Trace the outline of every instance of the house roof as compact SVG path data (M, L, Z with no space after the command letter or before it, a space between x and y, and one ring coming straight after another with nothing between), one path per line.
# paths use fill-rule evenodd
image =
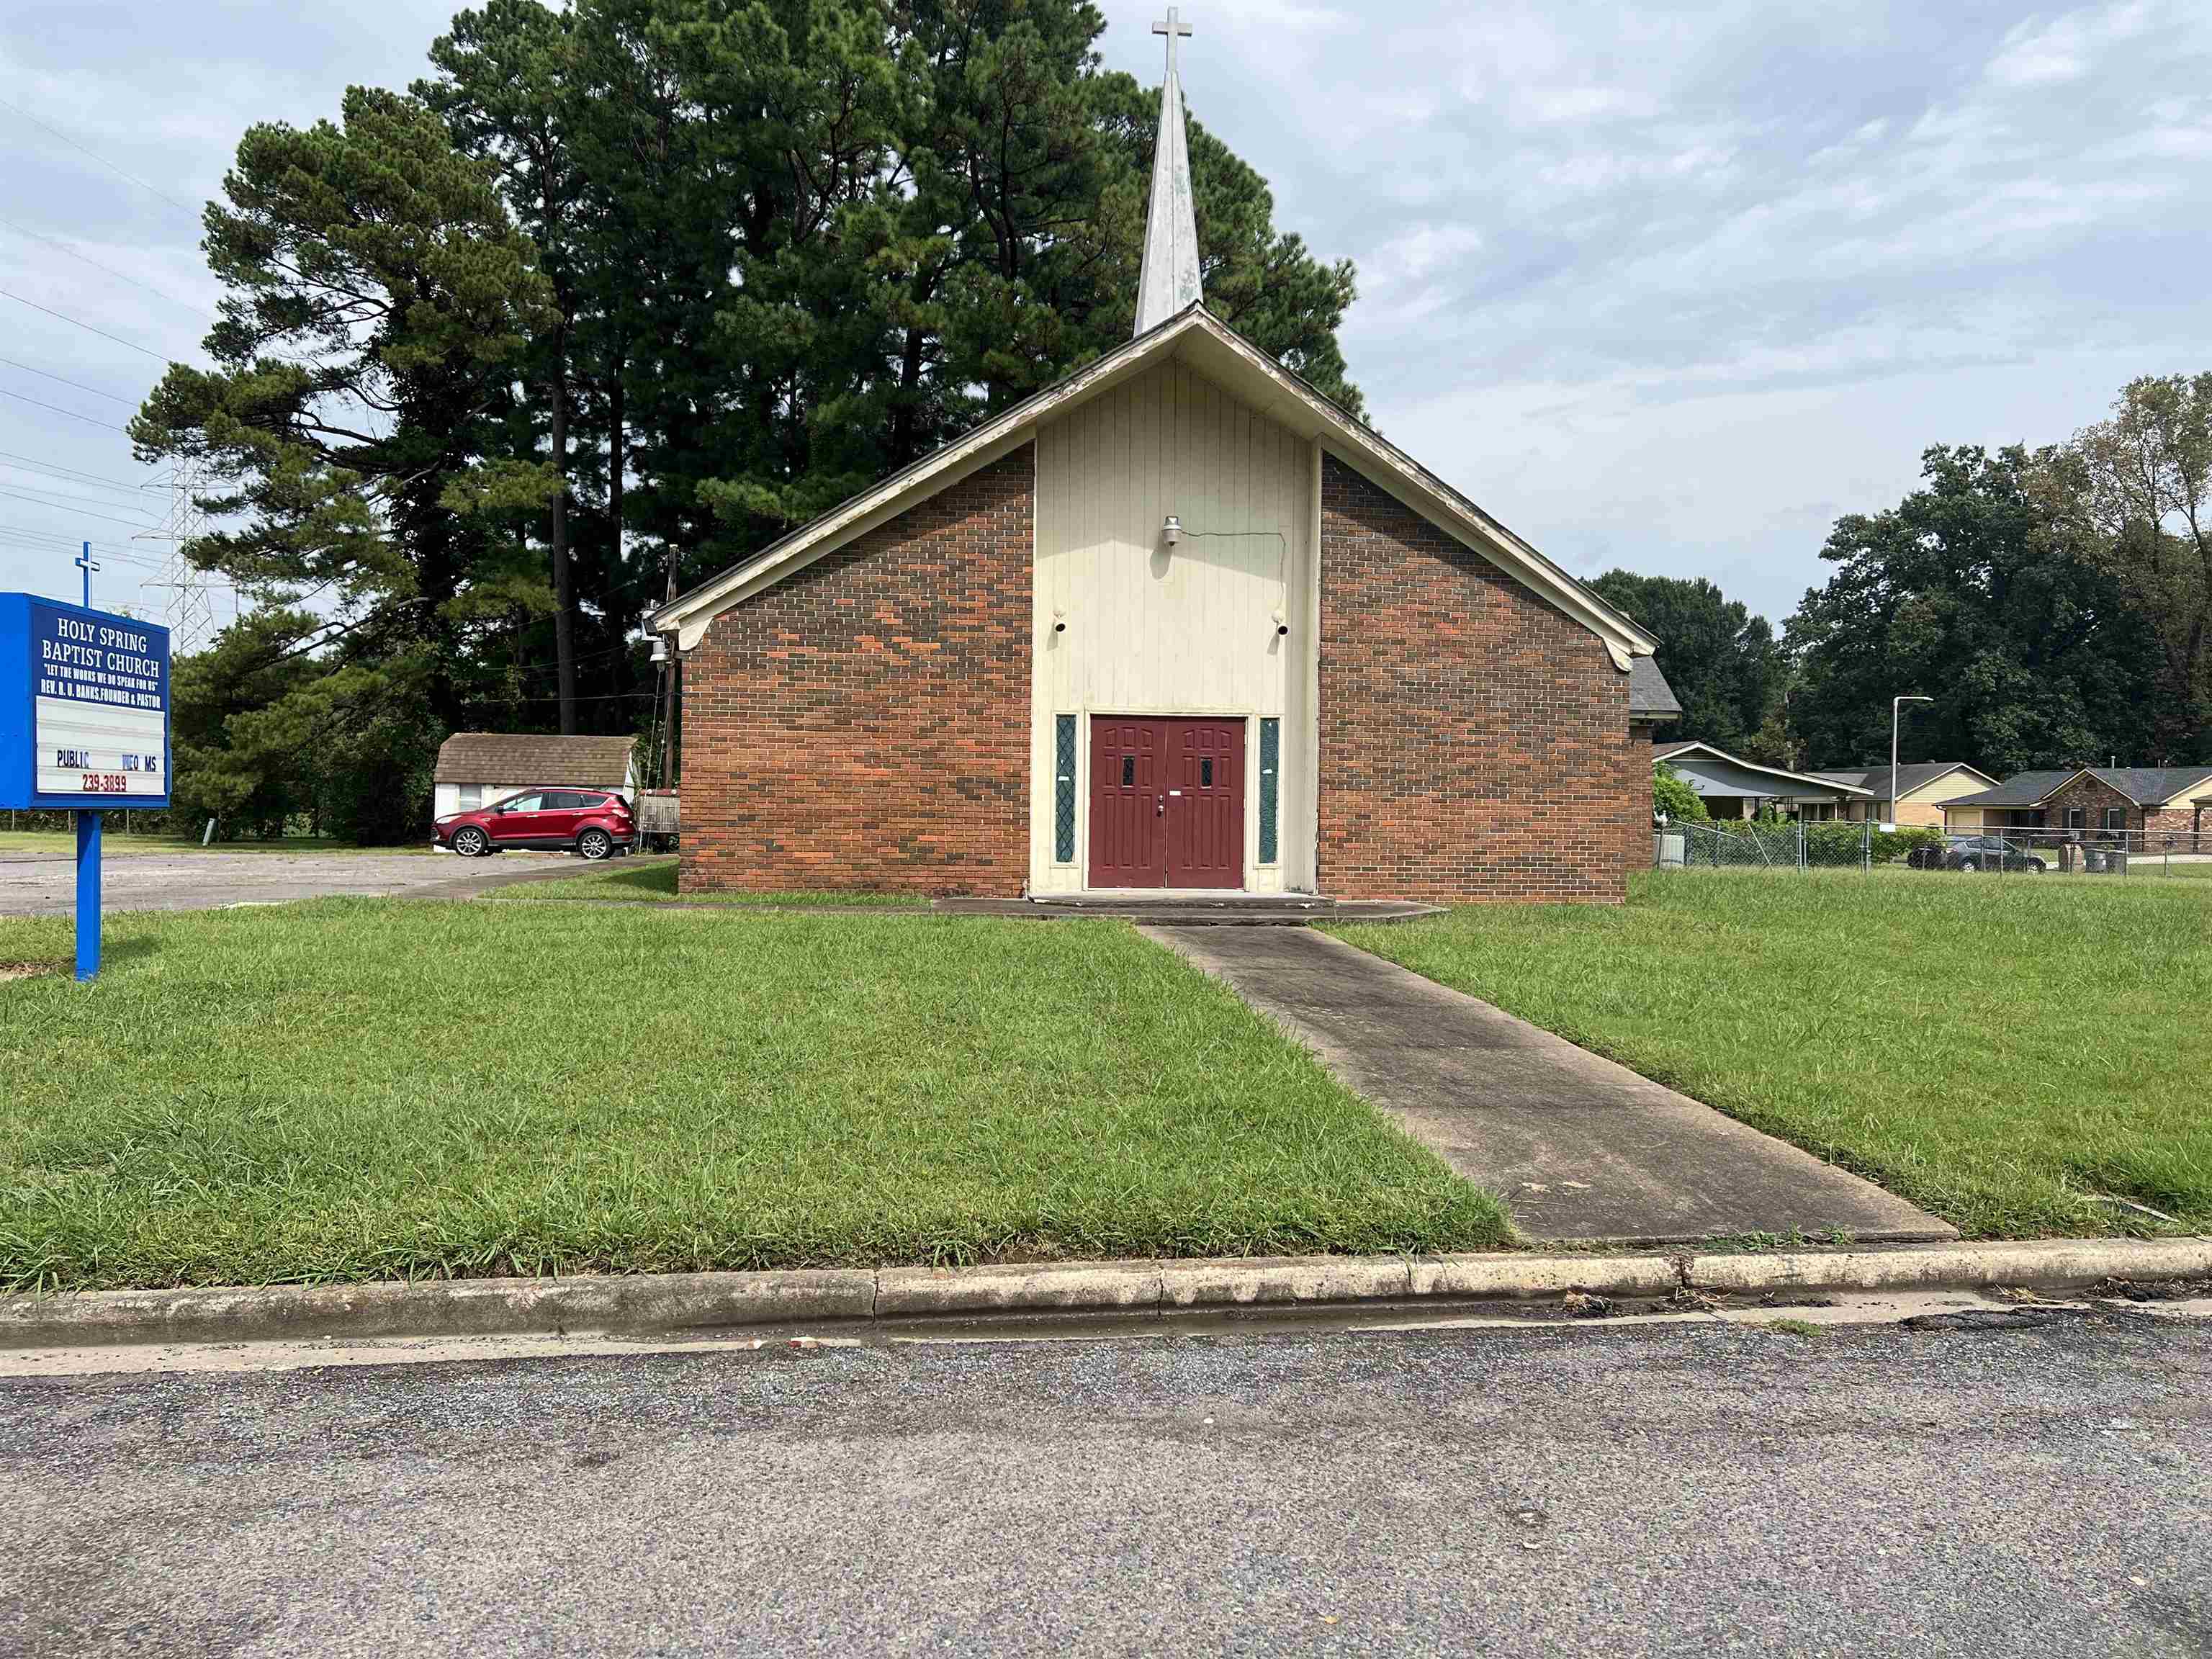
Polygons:
M1681 715L1682 708L1653 657L1640 655L1632 660L1630 688L1630 714L1632 720L1644 720L1658 724Z
M439 750L433 781L514 786L565 785L616 789L628 782L634 740L630 737L460 732L447 738Z
M1811 785L1814 793L1864 796L1873 793L1864 787L1839 781L1826 775L1802 774L1745 760L1705 742L1692 740L1655 745L1652 753L1653 763L1681 759L1693 750L1747 772L1761 774L1796 785ZM1778 797L1793 796L1805 792L1798 789L1778 789L1773 793Z
M1897 768L1897 796L1905 797L1955 772L1965 771L1983 781L1986 786L1995 786L1998 781L1965 763L1908 763ZM1812 775L1864 788L1878 798L1891 799L1890 767L1883 765L1847 769L1822 769Z
M1179 357L1215 384L1299 437L1320 441L1332 456L1363 474L1600 636L1622 672L1658 647L1644 631L1486 512L1195 304L853 497L746 560L650 612L647 627L655 633L676 632L680 650L696 647L714 617L1032 439L1040 427L1167 357Z
M2018 774L1994 788L1944 803L1948 806L2033 807L2042 805L2063 786L2083 775L2094 777L2137 806L2165 805L2191 796L2191 792L2212 781L2212 765L2185 768L2142 769L2083 768L2039 770Z

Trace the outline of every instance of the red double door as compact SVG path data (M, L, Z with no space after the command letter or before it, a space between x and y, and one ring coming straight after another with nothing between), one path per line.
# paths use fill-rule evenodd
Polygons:
M1237 720L1095 716L1092 720L1089 884L1094 888L1240 889L1243 885L1244 722Z

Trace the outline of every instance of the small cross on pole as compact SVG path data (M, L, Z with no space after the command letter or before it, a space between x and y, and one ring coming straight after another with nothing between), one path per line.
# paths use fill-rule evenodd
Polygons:
M82 607L90 610L89 578L92 573L101 567L92 560L88 541L83 543L82 554L73 562L83 572Z
M1178 8L1170 7L1164 21L1155 21L1152 27L1153 33L1167 37L1167 73L1171 78L1176 72L1176 41L1178 38L1189 38L1193 33L1191 27L1181 21Z

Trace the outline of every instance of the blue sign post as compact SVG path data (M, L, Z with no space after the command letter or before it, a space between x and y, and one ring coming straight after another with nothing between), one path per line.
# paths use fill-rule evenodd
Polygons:
M0 808L74 811L76 829L76 978L87 981L98 972L100 951L102 813L121 806L162 809L170 805L169 635L160 625L20 593L0 594Z

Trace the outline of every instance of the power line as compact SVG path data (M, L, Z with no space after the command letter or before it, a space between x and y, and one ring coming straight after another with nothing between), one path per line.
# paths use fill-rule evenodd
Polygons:
M95 560L109 564L124 565L158 574L164 568L162 562L119 552L95 543L91 549ZM11 538L0 537L0 545L13 546L21 550L54 556L76 556L82 544L79 541L65 540L46 544L16 540Z
M94 549L94 560L104 568L110 566L127 567L131 569L149 573L149 576L160 574L162 568L158 562L125 558ZM0 539L0 546L54 559L73 556L79 550L75 544L52 548Z
M4 289L0 289L0 296L13 300L31 308L167 364L172 360L164 354L127 340Z
M195 210L155 186L126 171L11 101L0 97L0 104L130 182L149 192L198 222L198 215Z
M0 227L46 243L67 255L192 313L197 318L211 323L214 319L210 313L159 289L94 259L71 247L61 240L21 227L4 219L0 219Z
M0 363L26 372L130 406L136 407L137 400L103 391L5 357L0 357Z
M111 490L119 495L138 497L143 495L145 487L112 483L94 477L76 476L64 470L48 468L0 458L0 471L20 471L82 486L88 485ZM0 477L0 483L6 483L8 480Z
M70 509L75 516L101 519L107 522L125 526L136 531L149 527L142 521L129 520L102 514L83 513L76 509ZM0 496L27 501L45 507L52 504L40 501L34 496L0 489Z
M63 492L45 490L28 486L19 486L13 493L29 497L50 497L55 500L71 503L118 507L122 504L100 498L86 497ZM149 510L137 509L125 510L143 510L149 524L158 521L158 516ZM0 486L14 483L14 480L0 480Z
M76 536L66 536L50 531L20 526L0 525L0 533L44 539L74 549L85 538ZM127 554L130 550L128 544L108 544L95 540L92 544L95 551L106 550Z
M6 397L109 429L127 434L127 428L17 392L0 386L0 397Z
M21 470L41 471L56 477L66 477L74 482L101 484L136 492L149 486L143 483L128 483L106 478L56 463L50 463L10 452L0 451L0 462L14 462Z
M64 484L76 484L79 488L92 481L81 477L70 477L64 473L50 473L41 467L25 467L12 460L0 460L0 473L33 473L40 477L59 477ZM132 484L92 484L96 489L106 489L118 495L126 495L132 500L143 499L144 491ZM0 476L0 484L7 484L14 489L49 489L49 484L25 484L20 478Z

